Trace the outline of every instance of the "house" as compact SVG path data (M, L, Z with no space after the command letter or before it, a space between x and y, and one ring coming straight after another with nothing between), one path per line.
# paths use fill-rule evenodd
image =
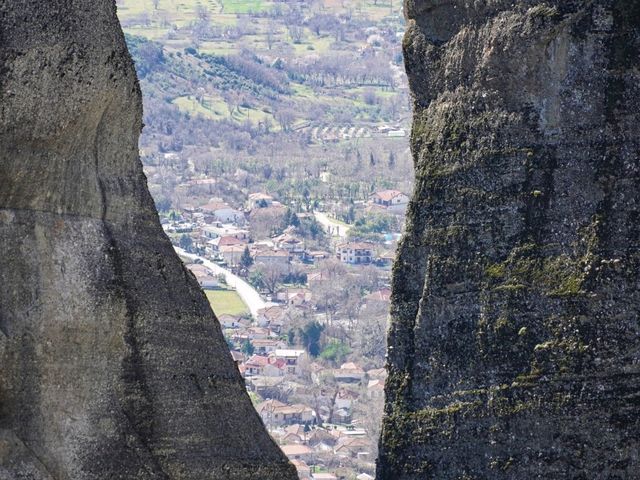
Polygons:
M368 264L372 262L374 253L374 245L370 242L348 242L346 243L341 243L337 245L336 256L342 262L346 264Z
M328 473L324 472L322 473L313 473L311 477L312 479L313 480L338 480L337 476L331 473Z
M256 409L262 418L264 423L268 425L281 425L306 424L315 423L316 414L311 408L301 404L286 405L276 400L268 400L258 405Z
M367 397L371 399L380 399L384 397L384 384L385 384L384 380L376 379L372 379L374 380L369 380L367 387Z
M216 238L211 242L210 242L217 251L221 251L221 247L234 246L243 246L243 247L247 245L247 240L244 238L239 238L234 235L224 235Z
M384 190L375 193L370 196L370 200L371 204L382 207L395 213L403 213L406 209L409 202L409 196L397 190Z
M320 250L315 250L311 251L305 250L302 259L307 262L312 262L314 263L328 258L332 255L328 252Z
M358 437L350 437L346 436L339 439L334 448L334 455L345 458L355 458L362 453L367 453L369 447L366 439Z
M225 223L243 223L245 219L244 213L238 210L233 208L226 203L221 201L218 199L213 199L209 203L200 207L203 214L215 217L216 220Z
M207 238L214 239L225 236L233 236L240 240L244 240L249 241L250 233L248 230L239 228L233 225L225 224L217 221L209 225L202 226L202 231Z
M320 444L329 445L327 446L333 447L338 439L326 430L322 428L316 428L307 434L307 443L314 447Z
M245 358L244 354L240 352L235 350L231 350L231 355L234 362L238 366L243 363L243 362Z
M387 376L387 374L386 369L382 368L378 368L380 369L372 369L367 371L367 376L371 379L376 379L385 380Z
M282 348L286 346L285 342L275 339L268 338L266 339L255 339L251 340L251 344L254 348L254 353L261 355L267 355L271 353L276 351L276 349Z
M223 314L218 316L218 319L221 326L226 329L232 329L239 328L243 325L240 322L240 318L229 314Z
M273 337L273 336L269 328L257 327L253 326L246 329L246 333L249 339L253 340L254 339L264 339Z
M257 208L265 208L271 206L273 203L273 197L267 194L261 193L253 193L249 195L247 205L247 209L250 210Z
M279 265L285 267L289 265L290 258L290 254L286 250L266 249L255 249L252 255L256 264L273 265Z
M290 306L299 306L305 303L310 301L312 297L312 293L310 289L297 287L288 287L284 288L277 292L276 297L277 300L286 303Z
M289 426L285 428L285 432L281 439L281 443L292 444L301 444L305 443L306 433L303 425L295 424Z
M298 253L296 254L302 255L304 252L304 241L294 235L290 233L284 233L272 239L275 246L279 249L285 250L291 254Z
M277 395L282 391L283 377L251 376L248 377L244 375L247 383L251 389L253 391L262 397L265 398L271 397Z
M389 288L383 288L373 292L365 296L364 299L365 303L375 303L373 302L387 303L390 301L391 291Z
M219 285L218 277L214 275L212 271L208 268L203 265L199 264L190 264L186 266L194 275L200 286L204 289L210 289L217 288Z
M228 266L234 267L239 265L242 256L244 252L246 247L243 245L233 245L229 246L225 246L219 247L219 251L222 257Z
M409 197L405 194L397 190L383 190L375 193L370 196L370 201L376 204L381 205L387 207L394 205L406 205L409 201Z
M381 253L376 260L376 264L381 267L391 267L396 257L396 255L394 251L390 251L388 250Z
M302 445L297 445L285 445L281 446L282 452L291 460L295 459L297 460L310 458L313 454L313 452L308 446Z
M353 403L358 399L359 395L358 393L347 389L341 388L335 398L334 407L338 409L342 409L351 410Z
M275 306L266 307L258 310L256 322L257 320L258 325L263 327L270 326L274 321L279 320L283 318L285 314L285 310L283 307L275 305Z
M362 473L356 476L356 480L375 480L374 477L366 473Z
M292 459L290 460L294 467L296 468L299 480L311 480L311 470L309 466L304 461L296 459Z
M255 354L244 363L245 369L245 377L254 376L277 377L284 376L286 370L285 368L286 364L283 360L279 360L273 357L268 357Z
M307 357L305 350L293 349L277 349L275 352L275 356L276 358L284 360L286 364L286 369L288 374L297 374L299 370L300 359Z
M357 383L361 382L364 377L364 370L352 362L341 365L340 369L335 369L332 371L333 375L337 382L344 383Z

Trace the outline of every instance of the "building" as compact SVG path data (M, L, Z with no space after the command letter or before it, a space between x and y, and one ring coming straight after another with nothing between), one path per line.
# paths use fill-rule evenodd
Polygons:
M297 471L299 480L311 480L311 470L309 466L304 461L295 459L291 459L291 462L295 467Z
M203 265L199 264L190 264L186 266L194 275L200 286L204 289L211 289L219 287L219 282L218 277L214 275L212 271Z
M203 214L214 217L218 221L224 223L245 223L245 218L244 213L230 206L224 202L214 200L199 208Z
M406 206L409 201L409 197L405 194L397 190L384 190L375 193L370 196L370 200L372 203L386 207L399 206Z
M269 248L265 249L261 248L259 249L254 249L252 255L256 264L273 265L278 265L286 268L289 264L290 258L290 253L284 250L277 250Z
M344 383L357 383L361 382L365 374L364 370L353 362L349 362L341 365L340 369L335 369L332 371L333 375L337 382Z
M370 242L349 242L345 243L337 244L337 258L342 262L348 264L368 264L372 262L374 253L374 245Z
M239 265L243 254L246 247L245 245L231 245L229 246L225 246L219 247L219 252L222 257L228 266L234 267Z
M251 193L248 198L247 207L249 211L256 208L265 208L271 206L273 203L273 197L267 194L261 193Z
M287 445L281 446L282 452L291 460L302 460L307 459L313 455L313 451L309 447L302 445L292 444L294 445Z
M292 349L276 349L275 354L276 358L284 360L286 364L287 374L296 374L299 372L300 360L306 357L306 353L304 350Z
M310 407L301 404L287 405L275 400L267 400L257 406L256 409L266 425L282 425L305 424L315 423L316 414Z
M282 320L285 315L285 310L282 306L273 305L275 306L270 306L257 310L257 317L256 321L259 326L264 327L270 326L273 322L278 320Z

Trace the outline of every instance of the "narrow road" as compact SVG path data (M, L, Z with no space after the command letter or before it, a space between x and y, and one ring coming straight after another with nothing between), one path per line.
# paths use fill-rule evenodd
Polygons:
M197 255L188 253L182 249L174 246L175 251L181 256L194 260L200 259L203 265L210 269L215 275L223 274L227 283L230 287L235 289L240 297L249 309L254 319L257 319L257 311L268 306L276 305L272 302L267 302L263 300L259 293L254 287L244 280L231 272L221 267L215 263Z
M322 212L314 211L314 215L317 221L322 224L325 229L331 236L343 238L346 237L347 233L350 228L350 226L339 223L329 218L326 213Z

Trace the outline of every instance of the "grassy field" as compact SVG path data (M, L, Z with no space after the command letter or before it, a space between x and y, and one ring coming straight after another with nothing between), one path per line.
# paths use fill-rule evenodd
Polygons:
M205 290L206 295L215 313L219 316L224 314L235 315L237 316L249 313L248 309L238 294L233 290Z

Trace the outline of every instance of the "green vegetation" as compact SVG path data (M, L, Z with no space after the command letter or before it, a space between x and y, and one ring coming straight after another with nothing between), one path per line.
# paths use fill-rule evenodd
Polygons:
M329 361L337 365L341 364L345 359L351 350L347 345L341 342L336 341L332 341L324 348L320 355L322 359Z
M411 188L412 166L405 138L388 137L385 129L409 130L408 121L410 114L402 73L399 36L403 28L400 2L387 4L356 0L319 5L314 2L293 4L263 0L141 0L118 0L118 10L143 88L145 107L145 127L141 141L144 165L162 165L164 174L149 174L150 189L178 209L182 198L174 186L204 174L221 180L208 194L228 200L241 197L247 191L267 191L287 205L296 205L296 213L339 201L364 201L376 189L392 188L408 192ZM241 185L233 176L238 169L247 173ZM323 171L332 175L320 181ZM311 224L314 237L320 232ZM375 229L361 234L374 236Z
M206 295L214 311L218 315L226 314L240 316L248 313L248 309L235 290L205 290Z

